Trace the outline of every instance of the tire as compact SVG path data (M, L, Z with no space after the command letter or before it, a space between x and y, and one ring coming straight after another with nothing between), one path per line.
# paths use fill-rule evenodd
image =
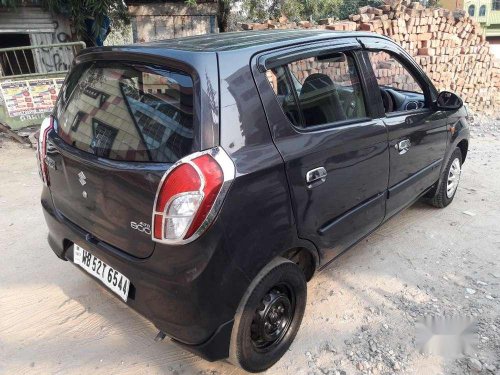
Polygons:
M462 164L462 155L460 150L457 146L453 152L445 168L441 177L441 184L439 188L434 195L429 201L430 204L438 208L443 208L449 205L453 200L457 190L460 179L461 168ZM450 183L450 179L453 173L456 179L454 187L451 193L448 189ZM457 165L458 167L458 172L457 169Z
M304 314L307 296L307 288L305 276L301 269L294 263L282 257L273 260L255 277L242 299L236 313L230 343L229 360L232 364L250 372L258 372L266 370L277 362L287 351L294 339L299 329Z

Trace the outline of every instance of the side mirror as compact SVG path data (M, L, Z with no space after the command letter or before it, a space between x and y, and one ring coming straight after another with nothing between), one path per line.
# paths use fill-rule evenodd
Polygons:
M459 109L463 106L463 102L461 98L457 95L451 92L445 91L443 91L439 93L439 94L436 101L436 106L438 109L447 110L455 110Z

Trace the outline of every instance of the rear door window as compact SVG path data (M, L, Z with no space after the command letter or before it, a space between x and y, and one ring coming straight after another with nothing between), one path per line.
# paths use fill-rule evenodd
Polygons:
M295 61L267 72L267 77L285 113L293 124L304 128L320 125L363 119L367 116L360 77L353 58L350 54L342 53L333 53L326 55L322 55Z
M60 99L57 114L58 123L57 132L67 143L80 150L102 157L114 160L145 162L162 162L173 163L193 151L194 126L193 103L193 81L189 74L164 68L137 64L103 63L95 63L75 70L76 77L70 77Z

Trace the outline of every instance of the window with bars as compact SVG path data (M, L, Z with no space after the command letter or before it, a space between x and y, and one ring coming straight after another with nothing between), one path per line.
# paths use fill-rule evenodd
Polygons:
M93 134L91 143L90 147L94 150L95 155L105 157L109 157L110 152L117 134L118 130L98 120L94 119L92 124L93 130Z

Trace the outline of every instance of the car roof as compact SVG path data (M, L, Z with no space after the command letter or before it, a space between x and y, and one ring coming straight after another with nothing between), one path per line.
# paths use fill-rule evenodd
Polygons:
M297 43L327 39L347 37L352 37L373 36L380 37L380 35L375 33L358 32L334 31L319 29L298 29L255 31L228 32L164 40L160 40L152 42L134 44L133 46L140 47L150 47L172 49L188 51L210 52L227 51L249 48L254 48L259 47L262 49L275 48Z
M246 31L217 33L195 36L126 45L119 45L87 48L81 51L76 58L77 63L94 59L114 59L119 60L124 58L134 60L138 58L162 59L166 58L193 66L195 60L208 58L210 54L220 54L244 51L249 54L253 54L285 47L307 43L329 40L339 40L343 38L351 38L370 37L383 39L394 43L388 38L376 33L356 31L333 31L321 29L290 29L280 30L271 29L259 31Z

